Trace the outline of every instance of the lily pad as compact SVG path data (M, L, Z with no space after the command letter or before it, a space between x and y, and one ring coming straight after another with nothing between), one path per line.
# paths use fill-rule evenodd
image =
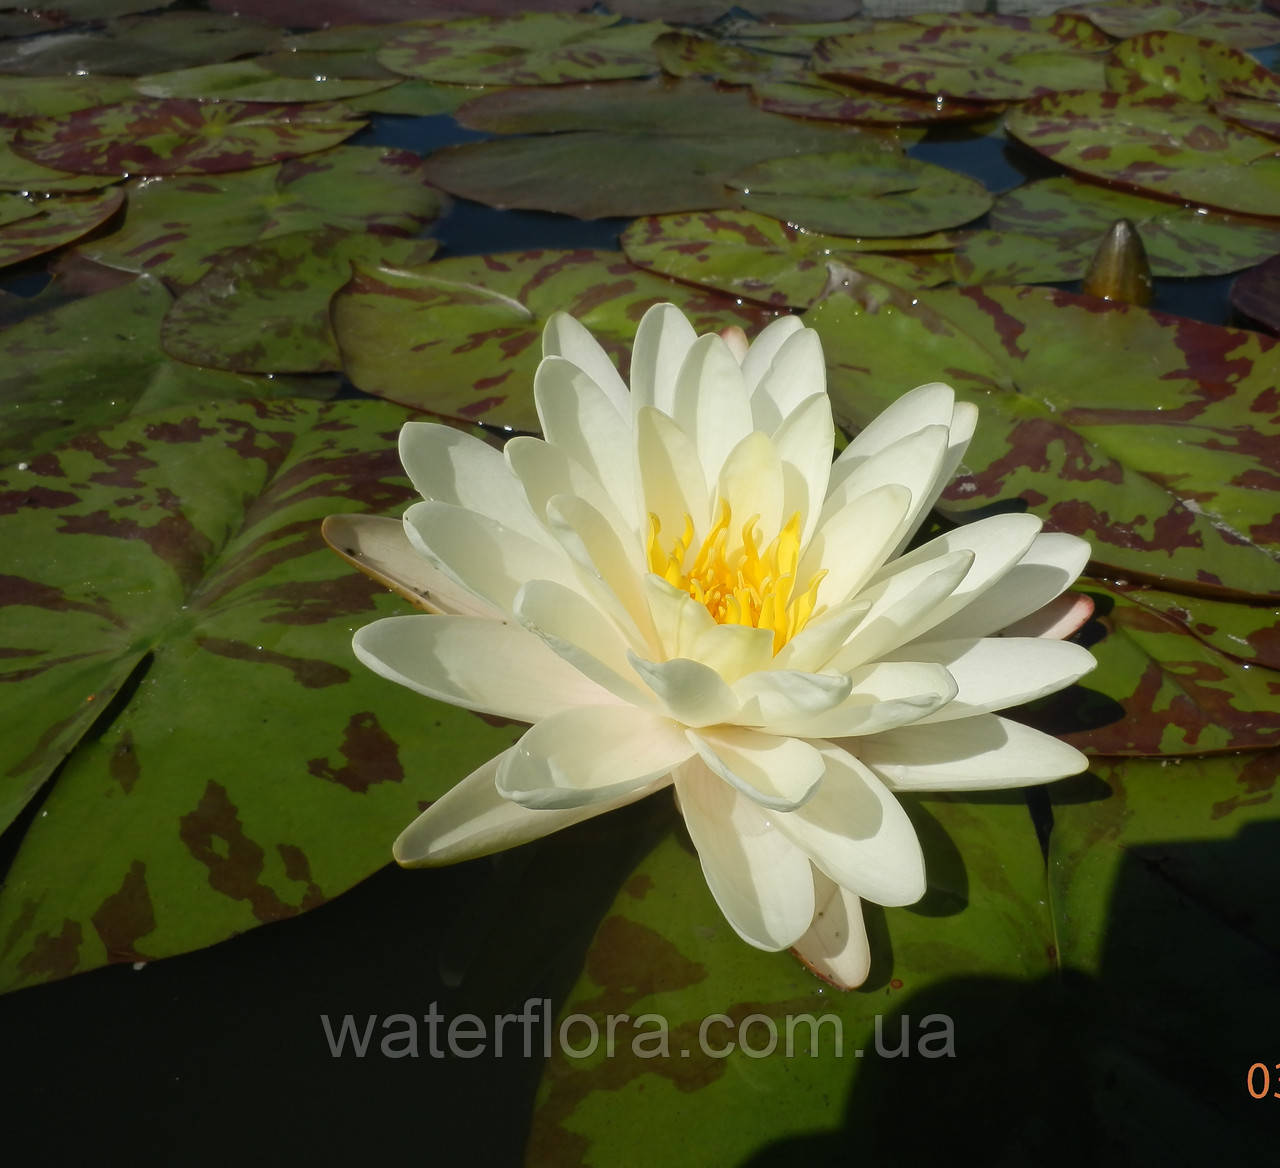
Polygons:
M1280 78L1241 51L1216 41L1168 31L1154 31L1125 40L1112 49L1107 66L1108 88L1134 96L1157 96L1168 92L1195 102L1217 99L1231 94L1271 101L1280 100Z
M97 262L132 271L148 271L187 285L202 276L222 250L288 232L330 226L379 234L415 234L443 211L444 199L426 183L421 159L413 152L373 147L341 147L274 166L197 178L173 177L145 182L131 187L125 219L119 230L82 247L83 254Z
M124 193L117 188L95 193L53 195L41 201L36 213L0 227L0 267L11 265L55 249L80 238L106 221L122 206Z
M1247 605L1136 586L1119 587L1113 584L1112 589L1121 592L1129 602L1151 610L1179 624L1197 638L1230 657L1280 671L1280 611L1269 605Z
M77 110L131 99L135 95L132 80L126 77L88 76L34 77L16 75L4 75L0 80L0 124L14 125L29 117L57 115Z
M168 355L196 365L239 372L276 373L308 373L337 371L342 368L328 318L329 298L350 279L352 265L404 268L425 264L437 248L436 240L406 240L385 236L352 234L334 227L277 235L232 251L176 300L165 319L160 341Z
M706 77L728 84L751 84L769 78L779 78L803 73L805 66L804 60L775 53L765 53L745 46L728 43L718 38L685 32L669 32L661 35L653 42L653 48L664 72L677 77Z
M756 82L752 84L753 97L762 109L778 114L844 122L890 125L978 120L1003 107L985 103L966 102L945 98L932 99L841 84L813 75L800 80Z
M19 130L12 145L17 152L40 165L81 173L121 176L217 173L245 169L319 151L337 144L365 125L343 107L221 103L207 104L192 100L144 100L77 111L62 116L29 120Z
M303 77L284 76L273 72L255 60L205 65L163 73L154 73L138 78L134 87L137 93L156 98L189 98L205 100L229 100L250 103L297 103L323 101L337 101L387 88L396 83L396 79L355 80L338 76L318 75Z
M1230 295L1232 305L1247 317L1259 323L1274 333L1280 335L1280 254L1252 270L1241 275L1233 284Z
M532 390L543 326L552 313L563 310L578 319L620 364L645 309L668 299L682 308L700 332L736 325L754 332L770 314L722 295L665 281L631 265L615 253L584 251L542 251L444 259L415 270L357 269L349 283L333 299L330 317L349 379L366 392L437 414L524 431L538 430Z
M5 134L0 140L0 190L5 191L51 193L56 192L81 192L101 189L115 180L104 176L76 174L41 166L15 153L9 144L9 135Z
M1256 48L1280 42L1280 19L1265 12L1189 0L1167 3L1162 0L1153 0L1149 3L1106 3L1074 8L1070 12L1084 17L1103 31L1119 39L1137 36L1147 32L1165 29L1210 39L1242 49Z
M453 86L418 80L403 80L389 88L376 90L364 96L347 99L345 104L357 112L393 114L416 117L427 117L454 112L459 106L477 97L479 91L475 87Z
M941 506L951 515L1017 499L1053 527L1090 540L1095 561L1124 576L1214 596L1280 597L1280 507L1275 464L1277 441L1276 385L1280 378L1280 344L1255 332L1228 329L1045 288L999 286L906 291L860 278L815 307L805 318L822 336L837 415L860 426L910 386L944 378L983 411L983 422Z
M921 21L880 21L872 31L826 39L819 44L811 64L815 72L842 81L883 86L932 97L941 96L976 102L1018 101L1059 90L1104 89L1103 61L1097 52L1111 43L1083 20L984 20L970 15L932 25Z
M422 79L473 85L537 85L641 77L660 71L651 42L667 28L657 22L619 23L615 16L595 13L526 13L508 18L482 18L441 23L406 32L386 44L378 53L378 62L397 73Z
M1228 124L1200 105L1172 96L1137 99L1114 93L1078 93L1042 98L1009 112L1005 126L1019 140L1063 166L1104 181L1174 199L1247 214L1273 215L1280 206L1280 163L1274 143Z
M1232 98L1212 103L1214 112L1228 121L1245 127L1270 138L1280 138L1280 102L1258 100L1243 98Z
M0 930L12 940L0 964L4 988L60 977L112 961L139 961L184 952L317 906L385 864L388 838L430 797L514 740L515 733L393 687L359 667L349 654L351 625L406 608L330 553L319 537L320 518L328 511L389 510L410 496L393 451L404 410L373 402L318 403L283 400L205 405L142 418L84 436L28 468L5 473L0 496L20 504L0 518L8 545L0 618L5 665L3 820L7 823L60 762L57 783L27 832L0 896Z
M829 265L837 263L894 283L942 284L950 279L949 251L953 241L946 235L900 239L855 239L809 232L773 218L745 211L722 211L647 217L632 223L621 236L622 248L632 263L666 276L779 307L807 308L821 296L829 280Z
M288 396L331 397L338 389L336 378L259 378L197 368L168 358L160 348L160 325L173 299L158 279L143 277L121 286L55 306L4 327L0 341L0 465L37 464L47 452L84 431L121 422L124 418L180 405L194 405L209 401Z
M761 212L814 231L851 236L899 236L928 233L962 225L986 213L994 198L978 181L945 168L881 150L845 151L820 154L806 154L769 160L737 173L728 180L746 209Z

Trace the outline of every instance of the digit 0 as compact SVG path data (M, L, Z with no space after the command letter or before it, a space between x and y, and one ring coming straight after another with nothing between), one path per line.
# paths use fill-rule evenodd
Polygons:
M1259 1062L1251 1065L1247 1074L1247 1089L1253 1099L1262 1099L1271 1094L1271 1083L1270 1068L1265 1064ZM1256 1088L1257 1077L1255 1073L1261 1071L1261 1089ZM1280 1097L1280 1093L1276 1094Z

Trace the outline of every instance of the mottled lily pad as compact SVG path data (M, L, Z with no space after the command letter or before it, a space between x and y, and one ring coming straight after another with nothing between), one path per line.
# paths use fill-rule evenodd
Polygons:
M764 53L745 46L732 44L717 38L684 32L667 32L653 41L653 48L664 72L677 77L706 77L728 84L752 84L768 78L779 78L796 75L804 71L806 63L801 59L774 53Z
M200 102L181 99L154 99L94 108L26 122L19 130L12 145L19 154L41 165L81 173L119 176L217 173L245 169L326 149L357 132L365 124L343 107Z
M1112 589L1121 592L1127 600L1176 622L1196 637L1220 652L1245 662L1261 665L1273 670L1280 670L1280 611L1268 604L1247 605L1136 586L1120 586L1113 584Z
M1275 463L1280 437L1275 388L1280 376L1280 344L1254 332L1227 329L1050 289L996 286L903 291L862 278L821 303L805 317L822 335L836 412L846 422L862 426L906 388L944 377L984 412L960 473L940 504L951 515L1017 499L1053 527L1089 538L1095 561L1128 578L1161 582L1163 587L1224 596L1280 597L1280 502Z
M428 80L475 85L537 85L641 77L660 71L657 58L651 47L655 38L667 29L660 23L619 23L615 16L601 14L528 13L508 18L481 18L436 24L401 34L378 51L378 62L397 73Z
M739 201L744 207L814 231L851 236L900 236L926 233L960 226L986 213L994 199L979 181L939 166L874 149L798 155L761 162L732 176L728 184L740 192Z
M1258 322L1274 333L1280 336L1280 254L1237 278L1232 287L1230 295L1232 305L1247 317Z
M615 253L584 251L531 252L446 259L416 270L357 269L351 280L332 300L331 317L347 376L362 390L420 409L464 420L529 431L538 429L532 389L543 324L554 311L567 311L589 329L617 363L622 361L644 310L667 299L681 306L701 332L736 324L752 332L770 314L722 295L665 281L630 265Z
M125 219L119 231L83 246L82 253L100 263L127 270L157 273L182 283L191 283L205 273L220 251L279 234L325 226L384 234L416 234L443 210L443 198L425 183L422 160L412 152L382 148L344 146L274 166L197 178L171 177L132 186Z
M137 79L134 87L138 93L155 98L185 98L279 104L286 103L337 101L387 88L396 83L394 79L361 80L317 74L306 77L286 76L275 73L256 61L225 62L162 73L149 74Z
M1271 138L1280 138L1280 102L1254 100L1245 98L1233 98L1212 103L1214 112L1229 121L1245 127Z
M114 188L96 193L53 195L40 202L35 213L0 227L0 267L16 263L58 248L79 238L105 222L121 207L124 197L123 191Z
M1270 101L1280 100L1280 78L1241 51L1216 41L1168 31L1154 31L1128 39L1115 46L1108 57L1107 70L1108 88L1134 96L1157 96L1168 92L1198 103L1232 94Z
M1137 99L1114 93L1079 93L1042 98L1010 112L1005 122L1010 134L1064 167L1130 188L1246 214L1274 215L1280 204L1280 162L1272 142L1232 126L1203 107L1173 96Z
M1002 107L987 103L966 102L944 98L935 99L839 84L813 74L800 80L756 82L752 86L753 96L762 109L778 114L844 122L891 125L975 120L989 116Z
M0 195L0 227L41 214L42 208L37 200L25 196L14 194Z
M967 14L964 18L936 24L908 21L882 21L870 32L830 38L819 43L811 65L816 72L837 80L884 86L931 97L941 96L976 102L1016 101L1061 90L1102 89L1105 85L1102 59L1097 53L1111 43L1083 20L985 20Z
M239 372L276 373L310 373L342 369L328 317L329 299L350 277L353 264L399 268L426 264L437 247L436 241L350 233L333 227L278 235L231 251L175 302L165 319L160 341L168 355L196 365Z
M135 96L132 80L124 77L90 76L33 77L17 75L0 76L0 124L12 125L30 117L58 115L81 109L128 100Z
M469 713L428 703L360 668L350 655L350 627L407 607L333 555L320 540L320 518L330 511L391 511L410 496L393 448L405 411L376 402L318 403L285 401L208 404L141 418L78 439L0 481L7 558L0 591L5 778L0 813L6 823L61 762L57 783L29 828L0 895L0 930L11 942L0 964L4 988L57 978L113 961L139 961L184 952L317 906L385 864L388 841L428 798L513 741L515 731L490 727Z
M910 284L936 284L950 280L949 250L954 240L946 234L898 239L856 239L808 232L774 218L745 211L722 211L647 217L633 222L621 236L622 248L631 262L666 276L779 307L807 308L817 300L827 286L830 264L837 263L881 279Z
M7 191L48 193L55 192L80 192L100 189L114 180L104 176L76 174L41 166L15 153L10 146L8 133L0 141L0 190Z
M1121 40L1157 30L1174 30L1189 35L1210 39L1242 49L1256 48L1280 42L1280 19L1268 13L1189 0L1167 3L1162 0L1153 0L1149 3L1109 3L1073 8L1071 12L1084 17L1105 32Z

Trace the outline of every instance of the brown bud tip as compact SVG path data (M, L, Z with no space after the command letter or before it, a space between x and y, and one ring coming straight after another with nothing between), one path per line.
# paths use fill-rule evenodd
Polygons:
M738 326L726 326L719 334L726 343L737 360L741 362L747 353L748 347L748 341L744 330Z
M1099 246L1083 279L1082 292L1095 297L1143 306L1148 305L1153 297L1153 282L1145 250L1137 229L1129 219L1121 219L1114 222Z

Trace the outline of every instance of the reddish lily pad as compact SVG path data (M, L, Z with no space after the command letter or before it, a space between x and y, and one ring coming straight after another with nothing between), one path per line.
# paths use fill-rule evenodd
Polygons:
M180 360L209 368L272 374L338 371L342 368L328 318L329 298L350 279L352 266L414 267L426 263L437 248L436 240L407 240L384 236L352 234L334 227L277 235L232 251L176 300L165 319L161 339L166 353Z
M568 311L590 330L617 362L623 359L643 312L654 303L670 300L684 309L701 333L736 324L754 332L770 314L727 297L663 280L630 265L615 253L584 251L541 251L446 259L415 270L357 269L350 282L333 299L330 317L349 379L366 392L434 413L528 432L539 428L531 394L543 325L554 311Z
M1213 111L1228 121L1245 127L1271 138L1280 138L1280 102L1254 100L1245 98L1235 98L1213 102Z
M1272 332L1280 336L1280 254L1237 278L1232 287L1230 295L1232 305L1247 317L1258 322Z
M0 267L11 265L55 249L79 238L107 221L121 206L125 197L122 190L114 188L96 193L55 195L41 201L36 213L0 227Z
M746 209L764 213L809 230L848 236L900 236L927 233L960 226L986 213L994 199L979 181L929 163L876 149L804 154L761 162L729 178L729 185L740 191L739 201Z
M1231 94L1271 101L1280 100L1280 78L1241 51L1216 41L1168 31L1154 31L1125 40L1112 49L1107 66L1108 88L1134 96L1158 96L1164 93L1172 93L1191 101L1202 102Z
M945 234L909 239L856 239L809 232L767 216L745 211L722 211L647 217L630 224L620 240L630 262L669 277L779 307L807 308L819 298L828 284L830 264L838 263L877 278L899 283L937 284L950 279L949 252L953 239Z
M618 23L616 16L601 14L528 13L508 18L483 18L435 24L397 36L378 52L378 61L394 72L421 79L473 85L538 85L641 77L660 71L651 42L666 29L660 23Z
M408 608L332 554L319 537L326 512L397 509L411 496L393 449L405 411L379 402L280 402L214 403L141 418L85 436L0 480L0 497L21 503L0 517L8 554L0 588L3 785L0 814L6 824L56 766L57 782L26 834L0 896L0 931L11 940L0 966L4 988L59 978L112 961L140 961L184 952L315 907L385 864L388 841L425 801L514 740L515 732L396 688L358 666L350 654L351 627Z
M187 285L202 276L221 250L283 233L327 226L379 234L411 234L419 231L443 211L444 199L425 183L422 160L413 152L382 148L344 146L274 166L197 178L174 177L150 181L131 187L125 220L119 231L82 246L82 253L97 262L132 271L148 271Z
M1102 89L1105 84L1102 59L1096 52L1110 43L1083 20L985 20L968 14L964 18L933 24L909 21L882 21L872 31L822 40L811 65L820 74L841 81L884 86L930 97L941 96L976 102L1016 101L1061 90Z
M1009 112L1005 123L1009 132L1027 145L1069 169L1134 189L1245 214L1273 215L1280 206L1280 162L1272 142L1232 126L1200 105L1172 96L1137 99L1114 93L1077 93L1042 98Z
M1073 8L1070 12L1084 17L1105 32L1119 39L1127 38L1158 30L1174 30L1189 35L1210 39L1242 49L1256 48L1280 42L1280 18L1262 12L1189 0L1179 0L1175 3L1153 0L1149 3L1109 3Z
M343 100L387 88L396 83L395 77L364 80L317 74L306 77L284 76L273 72L257 61L237 61L206 65L163 73L154 73L138 78L134 87L137 93L156 98L181 98L275 104Z
M911 385L945 378L983 410L983 422L941 506L952 515L1017 498L1050 526L1090 539L1095 562L1123 575L1205 595L1280 597L1280 398L1280 344L1266 337L1038 287L975 287L905 291L861 279L821 303L805 317L822 335L837 414L848 423L862 425Z
M111 183L112 179L102 176L77 174L41 166L15 153L9 144L9 135L5 134L0 140L0 190L7 191L48 193L57 192L80 192L99 189Z
M206 174L245 169L316 152L338 144L365 125L342 107L227 103L207 104L192 100L142 100L78 111L58 117L34 119L24 124L13 141L16 152L44 166L81 173L108 175Z
M932 99L841 84L811 74L799 80L757 82L752 85L753 96L762 109L778 114L844 122L891 125L975 120L990 116L1002 107L986 103L965 102L944 98Z

